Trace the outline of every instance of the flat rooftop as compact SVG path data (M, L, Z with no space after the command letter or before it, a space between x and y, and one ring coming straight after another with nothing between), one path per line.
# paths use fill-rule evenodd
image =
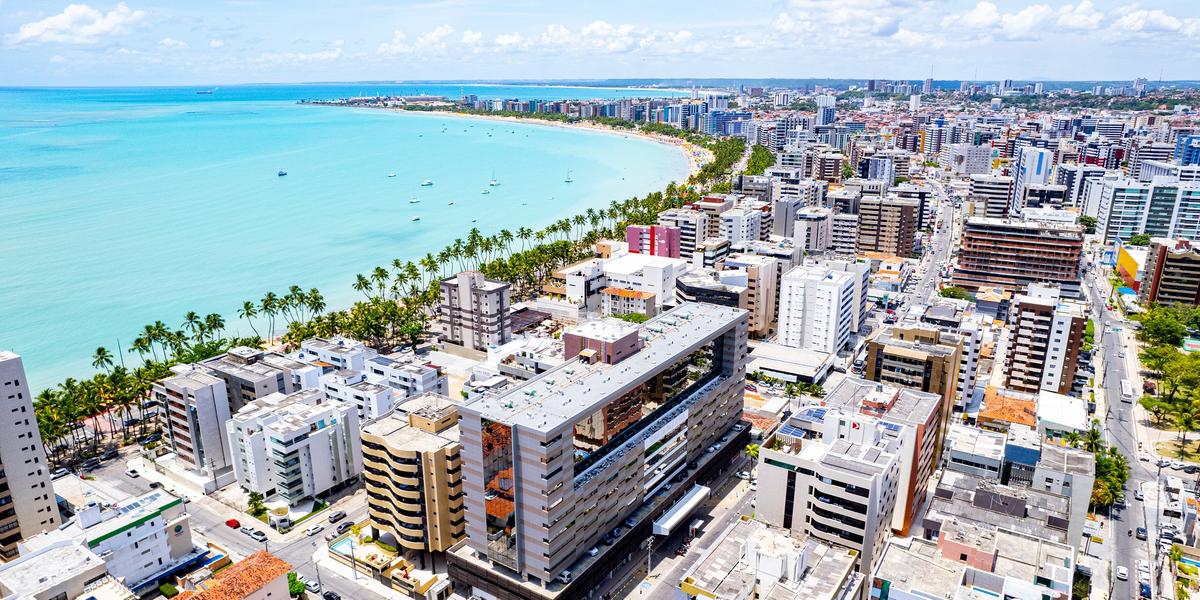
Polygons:
M388 446L400 450L419 452L433 452L457 443L459 432L457 425L448 428L439 434L430 433L410 425L408 414L394 412L375 420L362 429L362 434L382 438Z
M984 457L998 461L1002 459L1006 443L1006 436L1000 433L956 423L949 427L946 438L949 447L958 452Z
M567 330L567 333L605 342L614 342L638 331L637 325L615 318L589 320Z
M81 543L67 540L57 542L31 552L22 552L19 558L0 565L0 585L18 598L36 598L41 593L49 590L63 581L77 577L94 569L105 569L105 562Z
M955 598L957 588L960 586L966 564L942 557L935 543L914 537L902 538L896 537L886 543L878 559L874 576L889 581L891 587L908 592L920 591L930 596L944 598L948 600Z
M703 303L686 303L643 324L641 335L647 338L643 349L616 365L598 363L590 365L578 359L569 361L528 381L497 393L485 394L462 407L490 420L548 433L567 423L574 423L593 412L610 397L632 387L652 373L658 371L731 328L747 314L745 310Z
M604 272L611 275L632 275L637 274L648 267L667 268L686 264L685 260L639 253L630 253L621 256L609 259L603 263Z
M1093 476L1095 472L1095 458L1093 454L1082 450L1049 444L1042 445L1038 466L1072 474Z
M788 530L773 527L747 517L742 517L734 522L708 550L684 572L680 581L714 594L717 599L746 597L747 591L754 589L758 598L784 600L828 600L839 597L842 591L861 583L862 575L853 570L857 556L854 551L792 536ZM748 563L746 553L752 548L770 560L795 560L806 552L808 563L800 580L758 581L753 565Z
M959 524L976 523L988 528L1005 528L1021 533L1042 537L1058 543L1065 543L1070 523L1070 499L1064 496L1030 488L1007 486L990 480L952 471L944 471L927 510L926 519L946 522L956 520Z
M926 423L932 414L938 410L942 398L936 394L892 386L848 375L824 397L826 406L840 406L856 412L874 415L884 419L915 425Z

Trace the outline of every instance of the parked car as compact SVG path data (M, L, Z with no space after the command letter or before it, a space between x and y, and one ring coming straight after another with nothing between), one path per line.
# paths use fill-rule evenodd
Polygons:
M256 530L249 526L241 526L238 530L242 533L249 536Z
M52 480L56 480L66 476L70 474L68 470L64 468L58 468L51 472Z
M598 555L599 553L599 548L597 547L591 547L593 548L589 549L587 553L589 557L594 557Z
M331 591L327 591L322 594L322 598L325 600L341 600L341 596L335 592Z
M1136 535L1137 539L1142 540L1146 540L1148 536L1147 531L1145 527L1138 527L1136 530Z
M103 453L100 457L100 460L104 461L113 460L119 458L120 454L118 450L114 448L110 448Z
M749 480L751 477L749 472L744 470L736 473L736 478L744 480Z
M136 478L140 477L140 475L136 469L128 469L125 471L125 475L131 478Z
M306 577L299 577L299 579L303 584L306 590L315 594L320 592L321 588L318 582L315 581Z
M1139 586L1139 596L1143 598L1151 598L1151 588L1149 583L1141 583Z
M239 529L241 526L240 522L236 519L229 519L225 521L225 525L233 529Z
M305 534L310 537L316 535L324 530L324 526L320 524L316 524L311 526L305 530Z
M1139 489L1137 490L1136 490L1134 494L1134 498L1139 501L1143 501L1144 500L1144 496L1141 490Z
M328 520L329 523L335 523L346 517L348 515L343 511L338 511L333 512L329 515Z
M340 535L351 529L353 527L353 523L349 522L350 521L346 521L339 524L335 530L338 535Z
M625 526L631 528L631 529L637 525L637 520L631 516L625 520Z
M162 486L161 482L153 481L148 484L148 487L152 489L157 489L162 487Z
M138 442L143 445L147 445L161 440L161 433L156 432L143 437Z
M249 536L259 542L265 542L269 537L262 531L258 530L254 530Z
M97 468L102 464L98 458L89 458L80 463L79 468L82 471L89 471Z
M1123 581L1128 579L1128 569L1123 566L1118 566L1116 570L1116 578Z

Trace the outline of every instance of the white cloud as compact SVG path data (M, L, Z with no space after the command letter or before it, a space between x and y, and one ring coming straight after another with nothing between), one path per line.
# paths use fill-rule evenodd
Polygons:
M49 60L50 63L66 63L67 59L60 55L53 55Z
M1001 20L1001 27L1006 37L1013 40L1022 40L1037 39L1039 30L1055 12L1048 5L1036 4L1029 6L1014 14L1004 14Z
M1098 11L1090 0L1083 0L1076 5L1067 5L1060 8L1058 12L1057 26L1065 29L1082 30L1093 30L1098 29L1105 15Z
M495 36L494 43L501 48L508 49L517 48L526 45L526 40L522 35L515 33L509 34L500 34Z
M993 27L999 24L1001 20L1001 15L997 6L991 2L981 1L971 10L961 15L949 15L943 19L943 27L961 26L972 29L984 29Z
M455 31L450 25L442 25L434 29L419 36L414 44L417 49L445 49L444 40Z
M405 41L407 36L403 31L395 30L391 41L381 43L377 48L376 53L382 55L396 55L411 52L411 47Z
M945 42L941 37L931 34L913 31L901 27L888 38L902 45L912 47L922 47L939 48L944 46Z
M474 46L480 44L484 38L482 33L470 30L465 30L462 35L460 43L467 46Z
M798 24L788 13L779 13L772 24L773 28L777 31L784 33L791 33L797 31L799 28Z
M397 55L413 53L435 53L444 52L447 48L446 41L455 30L449 25L441 25L418 36L411 44L407 43L407 35L402 31L398 30L394 31L392 41L380 43L376 51L378 55ZM472 34L471 39L477 36L481 39L483 35L468 31L463 36L464 41L468 39L468 34Z
M210 48L214 49L223 47L225 44L224 40L214 38L210 40L208 44Z
M1135 33L1179 33L1189 36L1200 34L1200 19L1194 18L1180 18L1166 13L1159 9L1140 9L1135 6L1127 6L1119 10L1121 14L1114 23L1114 28L1120 31Z
M168 37L165 37L158 42L158 45L167 48L175 48L182 49L188 47L188 43L183 41Z
M340 59L344 56L344 40L336 40L331 49L305 53L301 52L273 53L264 53L256 61L263 66L272 66L284 64L296 65L331 62Z
M23 24L16 33L8 34L6 38L10 44L35 43L55 43L88 44L93 43L104 37L125 34L145 18L145 12L141 10L132 10L122 1L111 11L103 13L85 4L70 4L60 13L38 21Z

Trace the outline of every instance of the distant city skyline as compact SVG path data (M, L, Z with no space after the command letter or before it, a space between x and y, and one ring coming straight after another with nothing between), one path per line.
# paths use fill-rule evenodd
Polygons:
M733 5L717 1L641 3L622 0L593 4L427 0L393 5L371 0L273 2L250 0L225 0L196 5L168 0L87 0L79 5L27 0L0 0L0 85L174 85L376 80L444 80L660 78L832 78L1022 80L1200 79L1200 5L1182 0L1153 1L1001 2L965 0L750 0Z

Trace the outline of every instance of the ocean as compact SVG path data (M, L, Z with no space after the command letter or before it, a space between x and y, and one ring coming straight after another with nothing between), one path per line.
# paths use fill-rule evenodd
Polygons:
M230 334L252 333L236 312L244 300L259 300L267 290L282 294L292 284L321 289L330 308L347 306L362 295L350 288L355 276L397 258L414 259L439 250L477 226L485 234L525 226L537 228L585 209L653 191L686 178L688 161L679 150L640 138L531 124L297 104L297 100L386 93L533 99L604 98L673 94L616 89L492 86L325 84L218 87L209 96L194 93L205 88L41 89L0 88L0 347L22 354L34 393L67 377L88 377L94 348L125 349L145 324L159 320L179 328L187 311L223 314ZM493 171L502 185L488 187ZM137 356L126 354L126 364L137 364Z

